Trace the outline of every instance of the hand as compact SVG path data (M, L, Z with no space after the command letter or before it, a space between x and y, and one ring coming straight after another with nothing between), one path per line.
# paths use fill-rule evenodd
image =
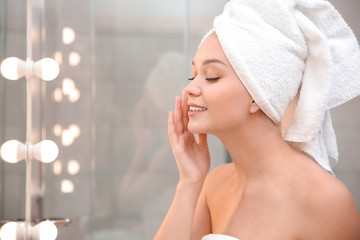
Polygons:
M196 140L193 133L189 132L187 126L189 121L187 99L185 93L183 102L180 97L176 97L175 102L175 115L173 112L169 112L168 125L168 133L173 152L176 160L180 175L180 181L193 184L202 183L203 182L210 167L210 155L209 153L206 134L198 134Z

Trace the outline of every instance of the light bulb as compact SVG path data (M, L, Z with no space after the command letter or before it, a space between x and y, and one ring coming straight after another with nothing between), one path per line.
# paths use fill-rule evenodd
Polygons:
M61 185L61 191L64 193L72 193L74 190L74 185L72 181L67 179L63 179L65 180L62 180Z
M17 223L15 222L9 222L5 224L4 224L1 229L0 234L0 239L3 240L16 240L17 238L17 232L16 234L17 228Z
M45 163L48 163L53 161L57 158L59 151L59 150L57 146L53 141L49 140L43 140L31 148L32 152L32 156L37 159Z
M15 163L20 161L25 158L26 152L26 145L16 140L11 140L6 142L1 146L1 157L2 157L4 161L11 163Z
M57 50L54 54L54 58L59 65L61 65L63 61L63 57L62 52L58 51Z
M1 64L1 72L4 77L10 80L16 80L24 76L26 72L26 62L16 57L10 57L5 59L4 59Z
M61 102L63 97L62 92L63 91L59 88L57 88L54 90L53 97L56 102Z
M80 92L79 90L75 88L69 95L69 97L68 97L70 102L75 102L79 100L80 96Z
M60 160L55 160L53 164L53 173L56 175L60 175L62 171L62 164Z
M40 223L40 235L39 240L55 240L57 236L58 232L57 228L56 227L52 222L48 221L44 221Z
M64 130L63 129L61 140L63 146L68 146L72 145L75 139L75 137L74 137L72 132L68 129Z
M50 81L54 79L58 76L60 69L58 64L54 59L50 58L44 58L34 63L33 70L35 74L36 75L46 81Z
M72 28L68 27L64 27L62 31L62 39L63 43L67 45L71 44L75 40L76 36L75 32Z
M67 170L70 175L76 175L80 170L80 165L78 161L73 159L74 160L70 160L68 163Z
M32 228L32 239L41 240L55 240L57 236L58 232L57 228L53 222L47 220L39 223Z
M53 132L55 136L60 136L62 132L62 126L60 124L56 124L53 128Z
M75 84L73 80L69 78L64 78L63 81L62 86L62 90L64 95L69 95L75 88Z
M79 53L75 52L70 52L69 57L69 65L74 67L78 65L79 65L80 61L81 61L81 57Z
M79 137L81 132L80 127L76 124L72 124L69 126L69 130L73 136L75 138Z

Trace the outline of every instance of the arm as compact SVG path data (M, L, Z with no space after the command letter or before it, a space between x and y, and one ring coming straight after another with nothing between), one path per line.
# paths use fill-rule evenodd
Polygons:
M194 219L193 221L191 239L194 240L198 240L202 238L204 236L212 232L211 219L210 211L208 207L207 200L207 191L208 187L207 186L209 183L209 177L207 177L202 188L202 190L199 197L195 211Z
M201 184L197 185L192 185L180 182L179 181L176 191L174 199L164 220L154 239L155 240L173 240L177 239L182 240L186 240L191 238L191 232L196 205L201 189Z
M175 108L175 113L169 112L168 127L169 137L174 155L178 166L180 177L175 196L170 208L165 218L154 239L157 240L190 240L192 233L192 229L195 212L199 197L205 178L210 166L210 159L206 137L206 134L198 134L198 141L196 141L192 133L187 130L188 118L187 114L188 108L186 101L186 97L184 94L184 100L183 105L180 97L176 97Z

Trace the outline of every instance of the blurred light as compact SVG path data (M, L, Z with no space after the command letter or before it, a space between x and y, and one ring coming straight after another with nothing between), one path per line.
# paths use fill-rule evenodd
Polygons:
M62 133L61 142L63 146L69 146L74 143L75 139L79 137L81 132L81 130L79 126L75 124L71 124L67 129L63 129Z
M73 43L76 37L75 31L72 28L68 27L64 27L62 31L62 40L65 45L69 45L69 44Z
M61 185L61 192L66 193L72 193L74 190L74 186L73 182L67 179L63 179L65 180L62 180Z
M80 165L78 161L76 160L70 160L68 163L67 169L68 173L68 174L72 175L76 175L80 170Z
M79 136L81 131L79 126L75 124L71 124L69 127L69 129L74 138L80 137Z
M1 240L17 240L17 223L15 222L9 222L5 224L1 227L0 236Z
M20 161L25 158L26 152L26 145L16 140L11 140L6 142L1 146L1 157L2 157L4 161L11 163L15 163Z
M59 151L59 150L57 146L53 141L49 140L43 140L31 148L32 152L32 156L37 159L45 163L48 163L53 161L57 158Z
M16 80L24 76L26 71L26 63L22 60L16 57L11 57L4 59L1 64L1 72L4 77L10 80Z
M61 102L62 100L62 96L63 98L62 94L62 90L60 88L56 88L54 91L54 92L53 96L55 101L57 102Z
M53 128L53 132L55 136L60 136L62 133L62 126L60 124L56 124Z
M81 61L81 57L79 53L75 52L70 52L69 57L69 65L74 67L78 65L79 65L80 61Z
M53 173L56 175L60 175L62 171L62 164L60 160L55 160L53 164Z
M69 146L74 142L74 138L72 132L70 130L66 129L67 130L63 130L62 134L62 138L61 141L63 146Z
M57 50L54 54L54 58L56 62L60 65L61 65L63 61L63 57L62 52L58 51Z
M74 81L72 79L68 78L64 78L63 81L62 86L62 90L64 95L68 95L76 88L75 85Z
M54 79L58 76L60 69L58 64L54 59L48 58L44 58L34 63L34 74L46 81L49 81Z
M80 91L77 89L75 89L70 93L69 97L68 97L70 102L75 102L79 100L80 96Z

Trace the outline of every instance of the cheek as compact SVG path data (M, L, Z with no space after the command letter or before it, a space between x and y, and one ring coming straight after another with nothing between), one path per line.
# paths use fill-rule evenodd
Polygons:
M244 121L248 117L249 111L249 103L250 99L248 94L244 93L243 89L232 88L228 88L223 90L221 94L215 95L214 101L211 105L210 113L212 118L219 124L223 125L227 125L231 126L239 124Z

